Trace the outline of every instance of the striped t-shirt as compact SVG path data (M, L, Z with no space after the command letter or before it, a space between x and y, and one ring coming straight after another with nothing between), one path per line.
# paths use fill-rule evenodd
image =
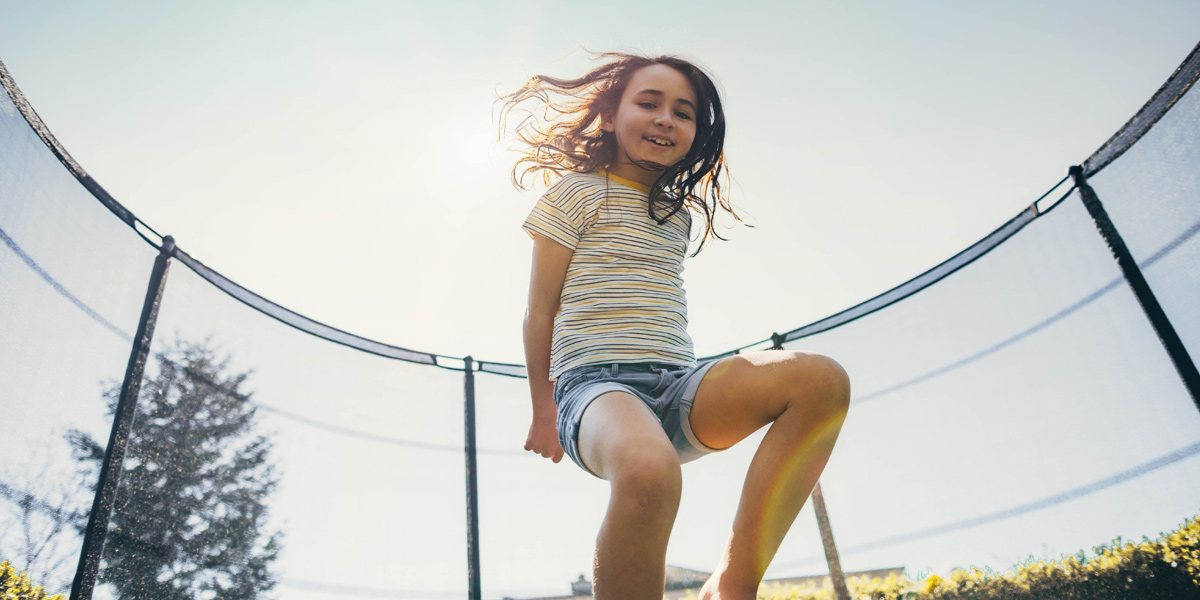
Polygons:
M695 362L693 344L687 332L687 309L681 275L690 231L690 215L685 208L660 225L648 215L648 187L605 173L570 173L561 177L539 200L522 227L531 234L536 233L574 250L567 271L561 295L561 309L554 321L551 355L550 380L572 368L589 364L649 362L693 366Z

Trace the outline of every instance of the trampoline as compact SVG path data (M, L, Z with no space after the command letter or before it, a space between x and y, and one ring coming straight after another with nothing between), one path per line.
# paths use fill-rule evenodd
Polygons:
M229 571L188 585L201 598L273 551L268 588L291 599L498 597L542 585L514 577L513 564L570 561L586 570L605 500L598 482L569 477L511 444L529 423L523 366L479 357L439 355L343 331L272 302L199 261L109 195L60 145L0 66L0 383L7 434L0 438L0 500L15 508L0 514L0 527L46 531L56 522L86 527L86 536L69 527L54 537L58 562L46 575L75 580L76 598L115 598L112 581L170 580L163 572L137 573L99 557L101 539L197 571L213 565L169 541L196 538L130 534L184 519L163 503L137 503L134 469L183 470L187 457L212 450L204 439L163 441L179 453L150 460L123 448L167 413L137 413L168 376L183 390L225 399L250 415L240 448L259 435L269 444L261 515L249 520L227 519L211 535L235 538L251 520L256 531ZM746 332L758 340L725 354L780 346L830 354L855 375L851 414L821 481L844 571L911 566L1010 565L1046 548L1069 552L1108 542L1117 535L1155 535L1200 512L1200 385L1195 362L1200 349L1200 100L1200 45L1151 99L1105 144L1017 215L965 250L887 292L814 323L779 332ZM739 483L762 432L737 447L685 468L685 488L700 481L729 480L729 493L683 497L667 562L692 568L709 564L727 532L710 515L733 515ZM766 577L823 573L827 563L811 506L805 507ZM212 350L212 372L180 368L188 347ZM569 524L549 538L532 539L526 534L547 519ZM71 438L96 440L108 457L81 457ZM134 504L142 508L135 521L114 519ZM110 470L92 493L106 459Z

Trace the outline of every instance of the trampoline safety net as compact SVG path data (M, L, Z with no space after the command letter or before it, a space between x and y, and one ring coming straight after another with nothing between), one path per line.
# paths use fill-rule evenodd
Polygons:
M464 363L346 333L260 298L177 248L170 261L152 334L128 433L94 592L96 598L461 598L477 574L486 598L559 595L592 564L592 545L607 499L605 482L520 451L530 412L523 366L473 361L478 486L473 507L464 465ZM905 566L912 575L974 565L1003 570L1031 556L1044 558L1171 530L1200 509L1200 410L1188 387L1069 181L979 244L886 295L778 337L787 348L836 356L853 378L852 409L821 483L845 572ZM0 67L0 312L0 556L58 593L72 587L154 264L160 240L73 163ZM1200 62L1195 51L1155 98L1083 168L1190 358L1200 357L1200 96L1193 88ZM685 492L667 563L704 571L716 563L759 432L744 444L684 467ZM827 566L810 504L784 541L767 578L823 573ZM478 573L468 560L469 536L479 555ZM478 518L478 534L469 531L468 512Z

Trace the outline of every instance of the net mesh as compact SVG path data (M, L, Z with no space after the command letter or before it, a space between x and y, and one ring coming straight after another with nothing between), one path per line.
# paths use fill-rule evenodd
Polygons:
M1091 183L1137 262L1143 265L1143 273L1194 361L1200 354L1200 271L1200 200L1200 175L1196 168L1200 161L1200 145L1196 140L1196 132L1200 130L1200 95L1192 89L1164 116L1150 133L1131 148L1118 160L1092 178Z
M1004 569L1031 556L1052 558L1124 537L1156 536L1200 511L1200 414L1076 195L1045 212L1025 211L972 249L836 321L790 331L786 348L829 354L845 366L854 384L850 414L821 481L845 571L907 566L916 572L974 565ZM315 600L341 596L420 598L461 597L467 589L463 384L460 362L348 334L283 308L226 279L181 251L170 269L96 597L116 597L140 585L153 597L235 597L231 590ZM98 190L61 150L55 155L6 94L0 94L0 393L8 429L0 441L0 552L60 592L69 587L82 541L75 532L90 508L97 458L107 441L114 390L123 375L155 252L127 226L134 218ZM484 360L476 379L481 573L485 597L557 595L591 567L593 541L607 502L607 484L566 463L556 465L520 450L531 415L523 366ZM1170 110L1106 148L1092 183L1192 357L1200 356L1200 143L1200 94L1171 83ZM685 466L683 499L668 552L668 564L708 571L719 557L760 432L736 447ZM825 560L812 508L806 505L768 572L768 578L825 572ZM29 550L32 540L50 540L54 550L38 558Z
M76 430L106 441L111 423L102 392L123 377L155 252L87 192L27 124L7 94L0 93L0 408L5 425L0 448L0 552L18 568L25 567L55 592L69 589L81 546L73 526L86 519L92 503L91 482L77 476L68 434Z
M267 439L266 460L277 486L257 485L247 493L260 495L268 515L258 523L258 546L279 531L281 551L274 567L281 595L297 598L325 598L329 592L344 594L357 590L407 590L428 597L461 597L466 591L462 374L379 357L308 335L255 311L177 263L170 273L158 320L153 359L147 369L146 383L158 381L168 363L186 363L179 349L200 346L211 351L214 364L228 360L221 369L210 367L199 379L215 380L216 386L186 382L182 387L204 405L254 413L245 435L227 436L220 430L192 439L176 454L160 459L161 467L186 480L198 471L192 454L213 445L223 445L225 455L213 460L220 469L235 468L231 449L244 447L253 436ZM184 517L172 506L135 497L129 506L145 518L174 527ZM234 519L211 534L232 537L242 525ZM171 432L141 417L135 427ZM236 506L245 500L233 494L221 502ZM143 410L146 406L155 389L143 390ZM225 381L246 374L235 389ZM186 540L188 528L183 527L177 541ZM174 504L188 505L186 492ZM160 420L178 417L165 410ZM219 404L228 395L234 395L232 403Z
M1169 530L1194 511L1200 484L1194 477L1200 417L1080 204L1062 204L983 258L918 295L844 327L802 340L792 346L836 356L851 374L854 388L849 419L821 482L847 570L893 565L928 565L936 569L973 565L1003 568L1029 556L1070 552L1104 543L1117 536L1134 537ZM775 565L815 568L823 561L818 554ZM1186 456L1166 465L1155 462L1182 450Z

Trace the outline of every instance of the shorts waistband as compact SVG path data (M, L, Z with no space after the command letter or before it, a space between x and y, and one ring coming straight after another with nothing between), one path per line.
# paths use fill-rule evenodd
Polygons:
M604 363L584 365L570 369L562 375L596 371L601 371L608 377L617 377L621 372L630 373L669 372L692 368L687 365L660 363Z

